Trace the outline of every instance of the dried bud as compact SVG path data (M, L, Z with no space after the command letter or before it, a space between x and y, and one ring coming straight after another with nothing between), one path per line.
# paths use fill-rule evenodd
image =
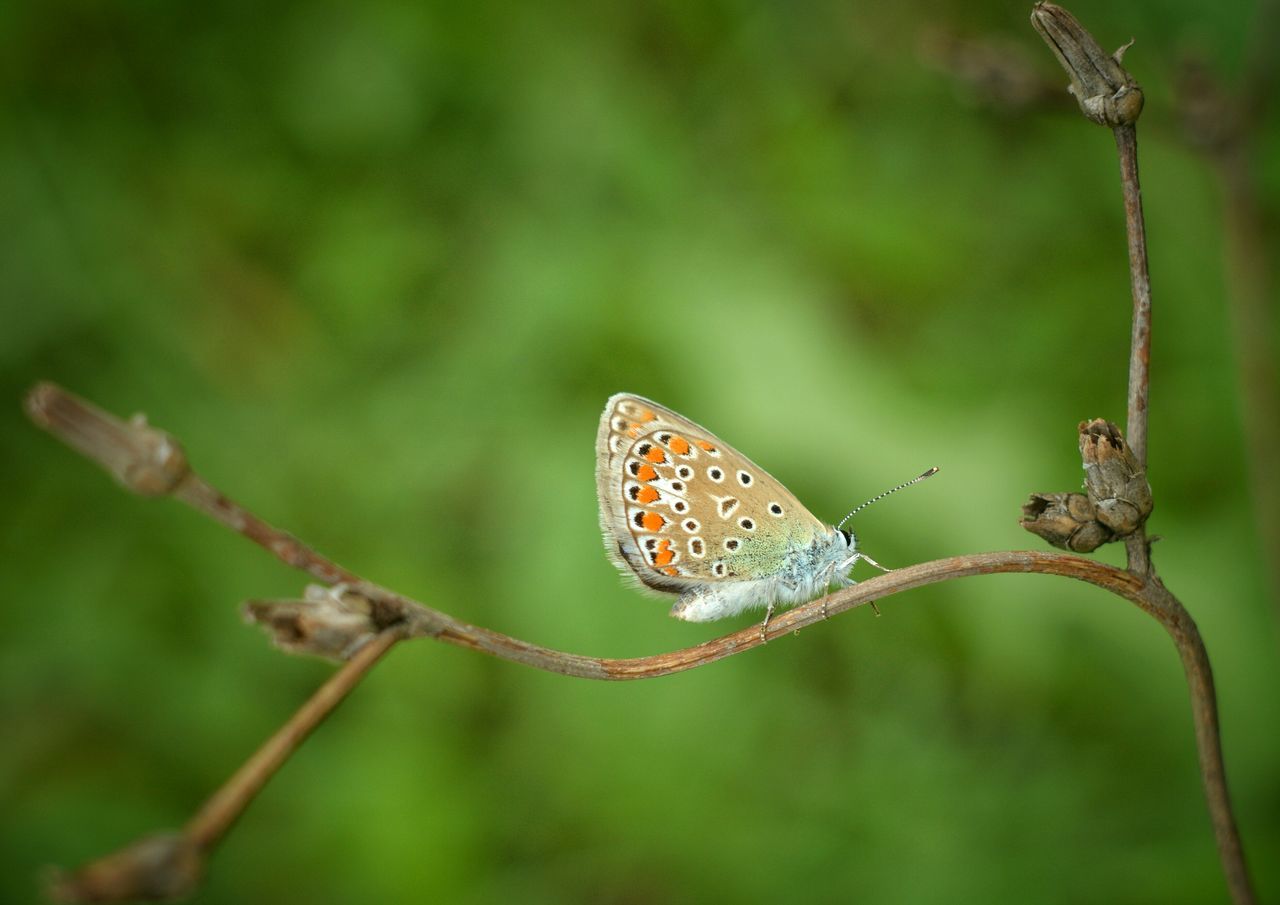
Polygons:
M1097 513L1097 519L1119 536L1131 534L1145 522L1154 507L1151 490L1143 470L1122 437L1116 425L1107 421L1096 419L1079 425L1079 445L1085 472L1085 487Z
M1061 494L1034 494L1023 507L1023 517L1019 523L1024 529L1041 537L1053 546L1079 553L1089 552L1114 539L1113 533L1099 521L1093 504L1085 495L1077 493Z
M34 387L25 398L26 411L34 423L53 434L106 470L127 489L144 496L158 496L170 493L190 471L183 448L171 435L152 427L139 415L126 422L51 383L43 382Z
M380 630L371 601L339 584L331 588L318 585L308 585L303 599L257 600L246 602L244 609L245 618L264 627L277 647L291 653L311 654L334 660L346 660Z
M170 901L190 895L201 879L205 863L198 847L183 834L169 833L146 837L121 850L94 861L72 872L53 871L47 883L47 894L52 901L60 903Z
M1053 3L1042 2L1036 4L1031 15L1032 23L1071 77L1070 92L1075 96L1084 115L1093 122L1109 126L1131 124L1136 121L1143 107L1143 93L1133 78L1121 64L1121 58L1130 45L1126 45L1112 54L1106 53L1092 36L1069 12Z

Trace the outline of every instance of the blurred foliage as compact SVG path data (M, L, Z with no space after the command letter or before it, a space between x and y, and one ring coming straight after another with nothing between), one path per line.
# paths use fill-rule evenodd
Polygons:
M1025 495L1077 486L1076 421L1122 417L1130 301L1112 137L1071 113L994 110L920 58L920 37L934 28L1021 45L1044 78L1066 81L1027 23L1028 3L889 5L778 2L215 4L20 2L0 5L0 400L5 605L0 612L0 900L32 901L42 864L75 864L184 817L331 671L324 663L282 657L237 618L237 600L297 594L304 578L176 504L133 499L21 418L17 399L35 379L51 378L119 413L145 409L222 489L360 572L473 622L570 651L629 657L685 646L742 624L684 625L622 584L600 550L592 476L592 439L605 397L623 389L651 396L708 425L772 471L825 519L934 463L943 475L858 517L863 546L887 565L1036 543L1016 526ZM559 678L423 641L396 651L285 768L226 841L196 901L696 902L1220 901L1226 898L1199 783L1185 686L1173 647L1151 619L1094 589L1038 576L1004 576L931 587L687 675L619 686ZM1139 39L1127 60L1149 95L1140 136L1156 305L1150 465L1159 569L1199 620L1217 671L1227 762L1243 835L1264 899L1280 895L1279 641L1252 522L1223 275L1219 188L1203 160L1180 140L1170 87L1178 55L1195 46L1227 80L1239 75L1254 13L1247 3L1090 3L1072 8L1106 45ZM1263 203L1274 213L1280 182L1276 121L1259 136Z

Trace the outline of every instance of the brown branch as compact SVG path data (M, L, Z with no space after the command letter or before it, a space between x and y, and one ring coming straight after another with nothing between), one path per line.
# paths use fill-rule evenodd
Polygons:
M1051 2L1036 3L1030 20L1071 78L1070 93L1075 96L1083 115L1090 121L1113 128L1120 157L1133 301L1133 320L1129 371L1127 441L1141 467L1146 467L1151 300L1144 224L1137 164L1136 123L1144 104L1141 88L1120 62L1127 45L1109 55L1069 12Z
M1120 163L1133 303L1133 313L1129 370L1126 439L1140 468L1145 471L1147 463L1147 432L1149 397L1149 370L1151 335L1151 295L1144 219L1138 171L1136 125L1132 122L1115 125L1114 132ZM1148 574L1152 570L1144 525L1126 538L1128 568L1140 574Z
M318 725L335 709L379 659L404 635L391 628L370 641L324 683L301 708L292 715L190 819L180 833L155 833L69 873L55 872L49 882L49 897L58 902L123 902L139 900L167 900L185 896L197 889L210 853L269 780Z
M1031 21L1071 77L1071 89L1087 119L1113 128L1120 160L1133 300L1133 316L1128 387L1127 441L1139 468L1145 473L1147 458L1147 426L1151 329L1151 296L1146 239L1138 172L1136 123L1143 106L1141 89L1120 62L1127 45L1109 56L1070 13L1052 3L1042 2L1035 5ZM1222 754L1212 673L1206 649L1193 620L1179 600L1165 588L1153 569L1144 524L1125 537L1129 573L1142 581L1141 597L1148 605L1147 610L1165 626L1177 646L1189 684L1204 789L1229 890L1236 903L1256 902L1228 793Z
M405 637L428 637L558 674L602 680L646 679L696 668L767 643L755 625L683 650L632 659L597 658L557 651L464 622L390 590L368 583L232 503L196 475L182 457L181 469L166 465L167 482L141 481L142 492L162 496L164 483L172 494L310 575L340 575L350 582L343 594L368 600L369 627L377 632L206 804L179 834L147 838L61 879L56 891L67 901L122 901L129 898L170 896L197 883L208 853L297 746L396 642ZM1079 556L1034 551L1012 551L960 556L899 569L776 616L768 625L768 639L796 631L848 610L932 583L976 575L1019 572L1057 575L1095 584L1133 603L1162 623L1178 643L1189 684L1205 788L1215 826L1235 838L1218 735L1216 705L1208 659L1192 619L1159 582ZM33 389L26 404L35 421L117 475L149 475L181 453L176 440L136 419L126 423L47 382ZM200 494L186 493L184 487L205 487ZM130 488L140 482L122 480Z
M1207 651L1194 620L1179 601L1153 576L1144 587L1143 595L1156 609L1155 615L1173 639L1182 660L1189 687L1203 785L1223 869L1233 901L1242 905L1249 905L1257 901L1249 874L1241 840L1231 804L1222 752L1214 680Z
M1151 293L1144 219L1138 170L1136 126L1132 123L1116 125L1114 131L1120 161L1133 301L1133 316L1129 373L1126 439L1141 468L1145 469L1147 462L1147 429L1149 398L1149 370L1151 335Z
M959 556L900 568L774 616L763 635L757 624L685 649L643 657L623 659L586 657L537 646L479 627L467 625L429 608L431 627L423 633L443 641L554 673L601 680L631 680L652 678L690 670L765 644L769 640L810 626L836 615L905 591L952 579L998 573L1037 573L1063 576L1096 585L1132 601L1155 616L1155 604L1141 595L1142 583L1128 572L1081 557L1037 551L1006 551ZM408 635L417 635L413 614L406 614ZM360 593L382 593L382 589L363 585ZM439 632L440 619L448 626Z
M362 647L314 693L310 699L285 722L199 810L184 827L183 834L203 853L210 851L221 839L266 783L320 723L338 706L377 662L405 635L395 628L384 631Z
M326 584L360 581L357 576L307 547L285 532L272 527L216 490L191 469L183 447L172 435L148 425L144 417L138 414L126 421L49 382L37 384L25 397L25 409L31 420L104 469L125 488L144 496L171 495L267 549L285 564L308 573Z

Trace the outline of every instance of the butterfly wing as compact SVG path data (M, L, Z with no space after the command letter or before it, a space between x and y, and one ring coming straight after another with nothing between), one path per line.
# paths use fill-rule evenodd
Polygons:
M643 397L620 393L609 399L601 420L597 440L597 484L601 521L608 553L620 570L633 575L646 587L662 593L688 593L710 585L757 582L774 577L784 569L788 556L829 532L788 490L761 468L701 426Z

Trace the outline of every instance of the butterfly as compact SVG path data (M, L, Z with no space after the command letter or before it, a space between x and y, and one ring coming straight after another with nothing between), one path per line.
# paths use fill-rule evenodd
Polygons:
M855 535L841 526L824 524L770 474L706 429L671 410L642 397L623 393L608 399L598 430L596 475L601 524L607 552L617 568L654 592L677 596L670 615L686 621L703 622L732 616L752 608L766 607L762 635L776 606L800 604L825 593L833 585L844 587L855 583L848 575L859 558L882 568L858 549ZM882 495L878 499L935 473L935 469Z

